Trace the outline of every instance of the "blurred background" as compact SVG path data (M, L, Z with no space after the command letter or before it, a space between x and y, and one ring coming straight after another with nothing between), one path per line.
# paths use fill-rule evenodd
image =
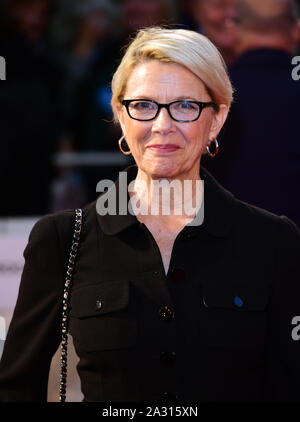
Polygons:
M201 164L209 170L221 184L240 199L279 215L284 214L300 226L300 147L299 122L300 78L293 78L292 58L300 55L300 39L299 20L300 0L47 0L0 0L0 55L6 62L6 75L0 74L0 135L1 143L0 166L0 346L2 347L15 302L23 264L22 254L32 226L37 219L46 214L69 208L81 207L97 198L96 185L100 179L116 179L119 172L134 161L119 151L118 140L121 135L120 129L112 120L110 81L128 42L138 29L153 25L167 25L172 28L192 29L206 35L218 48L224 57L235 92L233 104L227 121L218 138L220 153L214 158L204 157Z
M0 8L0 55L6 60L6 81L1 81L0 94L1 147L0 175L1 197L0 216L31 216L81 206L96 199L96 183L103 178L116 179L119 171L133 162L119 151L117 141L121 135L120 128L112 122L110 81L128 42L138 29L151 25L163 25L196 30L208 36L220 50L226 62L236 92L234 105L226 126L219 136L220 152L216 159L203 159L203 164L216 176L217 180L241 199L279 214L283 213L300 223L300 210L297 190L299 179L299 146L297 104L300 82L293 80L291 58L299 52L299 26L296 21L300 1L277 0L122 0L2 0Z

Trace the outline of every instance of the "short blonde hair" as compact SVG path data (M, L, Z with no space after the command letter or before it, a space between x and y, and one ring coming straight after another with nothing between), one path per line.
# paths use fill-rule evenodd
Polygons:
M129 45L112 79L112 96L111 103L114 113L115 121L118 121L116 111L124 97L127 81L134 67L141 63L151 60L155 60L180 64L192 72L201 79L213 101L218 105L225 104L230 108L233 95L233 89L227 73L226 65L221 55L218 50L208 38L194 31L182 29L167 29L160 27L149 27L138 31L137 35Z

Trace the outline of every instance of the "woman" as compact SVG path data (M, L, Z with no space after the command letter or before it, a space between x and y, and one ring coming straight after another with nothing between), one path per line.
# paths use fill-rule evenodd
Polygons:
M232 96L232 88L219 53L207 38L192 31L151 28L140 31L129 47L112 80L112 107L124 133L118 144L125 153L132 153L137 165L126 169L125 197L131 205L126 213L112 205L124 205L124 174L98 200L84 207L79 254L72 285L70 329L80 361L78 367L84 401L159 401L164 400L233 401L298 400L300 374L297 318L300 314L299 281L300 236L294 223L283 216L279 217L240 201L219 185L200 164L201 156L207 152L213 156L212 146L227 116ZM0 387L2 401L45 401L50 360L60 343L61 310L64 281L75 213L69 210L42 218L34 227L24 253L25 263L17 304L6 342L1 364ZM166 181L161 193L170 193L168 210L163 201L163 194L155 192L155 182ZM178 212L180 202L194 206ZM152 212L152 204L158 206L159 212ZM204 220L200 217L204 207Z

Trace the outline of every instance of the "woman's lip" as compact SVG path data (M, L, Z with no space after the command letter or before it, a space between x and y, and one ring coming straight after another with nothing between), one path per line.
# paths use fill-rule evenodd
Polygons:
M172 151L176 150L180 148L178 145L174 144L152 144L154 145L149 145L147 148L153 149L161 151Z

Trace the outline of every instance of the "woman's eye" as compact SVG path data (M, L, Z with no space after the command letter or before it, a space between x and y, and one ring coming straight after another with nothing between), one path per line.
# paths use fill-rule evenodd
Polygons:
M177 104L178 109L185 110L194 110L195 108L195 104L192 103L187 101L183 101L178 103Z
M134 102L136 103L132 103L133 107L138 110L151 110L155 107L154 106L152 103L148 102Z

